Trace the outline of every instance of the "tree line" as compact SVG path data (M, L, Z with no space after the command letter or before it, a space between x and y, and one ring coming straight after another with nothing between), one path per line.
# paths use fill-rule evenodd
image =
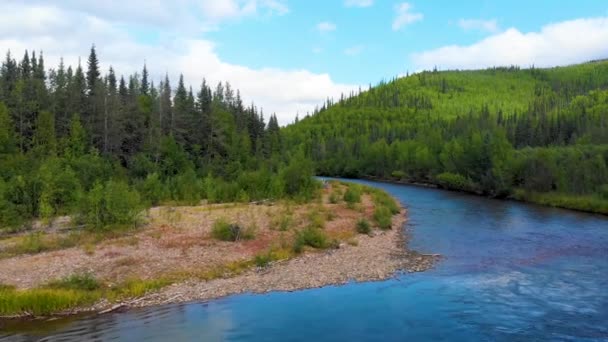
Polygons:
M143 66L142 71L125 77L117 75L111 66L103 75L94 45L84 67L79 63L76 67L64 65L63 60L56 68L46 69L43 54L27 51L19 61L8 52L0 70L0 194L0 227L21 227L35 218L50 219L59 215L74 215L90 226L101 227L134 223L144 207L167 202L194 204L205 198L212 202L238 201L288 197L308 199L314 189L312 165L298 152L283 155L281 134L276 116L271 114L266 122L262 111L253 104L244 105L240 92L226 82L211 86L204 78L196 91L186 85L181 75L175 87L167 75L157 86L150 78L147 66Z
M372 177L429 183L452 189L468 191L498 197L511 197L584 210L608 213L608 62L595 62L575 66L547 69L494 68L477 71L428 71L392 80L334 101L329 100L312 114L282 130L286 147L303 148L314 163L319 174L346 177Z

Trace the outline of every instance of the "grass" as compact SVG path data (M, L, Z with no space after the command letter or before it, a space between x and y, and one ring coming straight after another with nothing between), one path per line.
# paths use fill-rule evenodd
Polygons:
M46 316L73 309L92 305L101 299L106 297L110 302L140 297L150 292L159 290L173 282L170 278L164 278L149 280L133 279L127 280L115 286L109 287L104 285L89 274L77 274L51 282L39 288L23 290L18 290L11 286L0 286L0 315L7 316L25 315Z
M346 203L352 206L356 203L361 203L362 188L360 185L356 184L349 184L348 188L344 194L343 198Z
M322 206L314 206L308 213L308 215L309 225L314 228L321 229L325 228L326 220L327 216L325 210Z
M66 290L68 289L49 289L42 288L38 289L23 290L5 289L0 289L0 315L18 315L27 314L37 316L41 316L48 315L81 306L90 305L100 299L100 292L96 291Z
M229 241L234 242L242 240L250 240L255 237L254 228L244 228L234 223L229 223L224 219L219 219L214 222L212 229L212 237L218 240L223 241Z
M548 206L556 207L603 214L608 216L608 199L604 199L601 195L589 195L585 196L579 195L569 195L555 192L551 193L539 193L529 192L519 189L514 192L513 197L518 200L522 200Z
M314 227L308 227L297 232L294 243L293 249L296 254L302 252L303 248L307 246L314 248L321 249L328 248L329 244L327 236L322 230Z
M271 229L281 231L287 231L293 224L293 218L292 214L287 211L285 211L272 218L270 223Z
M95 244L101 241L112 239L119 239L115 242L119 244L133 245L137 243L137 238L132 236L127 236L132 233L132 228L109 231L99 231L95 232L86 230L76 231L66 234L48 234L44 232L32 232L28 234L14 238L16 240L11 245L6 247L0 254L0 258L8 258L25 254L35 254L81 246L86 254L90 255L94 254Z
M356 224L356 231L360 234L370 234L371 232L371 226L368 220L362 218L358 220Z
M74 274L68 277L48 283L45 287L52 289L79 290L86 291L93 291L99 289L101 286L100 282L90 273L85 273L81 274Z
M379 228L383 230L387 230L391 229L392 223L392 215L393 215L391 211L388 207L384 206L377 206L374 211L374 219L378 225Z

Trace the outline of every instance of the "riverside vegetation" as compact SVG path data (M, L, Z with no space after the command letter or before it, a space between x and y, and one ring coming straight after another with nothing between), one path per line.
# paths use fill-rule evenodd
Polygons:
M330 100L312 114L280 131L287 150L303 149L312 160L319 175L347 177L369 177L391 180L434 184L445 188L482 194L494 197L519 199L549 205L608 214L608 61L597 61L584 64L546 69L509 67L472 71L427 71L392 80L343 97L336 101Z
M148 305L176 301L175 292L183 300L205 299L245 291L262 291L303 288L344 282L353 279L361 280L384 279L400 269L419 271L430 267L432 259L408 251L403 241L401 228L403 215L394 200L382 191L354 184L332 182L324 189L318 190L312 202L299 204L289 200L278 201L268 205L242 203L152 208L142 227L120 233L106 234L92 245L86 240L52 251L12 248L21 244L31 245L30 236L23 235L0 241L0 250L12 250L0 260L0 283L5 283L0 288L0 316L32 317L88 311L98 311L113 307L117 303ZM56 231L40 234L40 242L72 234L55 227ZM312 275L300 270L300 263L317 263ZM213 281L229 282L222 286L212 285ZM330 259L321 251L329 251ZM271 266L273 272L263 271Z

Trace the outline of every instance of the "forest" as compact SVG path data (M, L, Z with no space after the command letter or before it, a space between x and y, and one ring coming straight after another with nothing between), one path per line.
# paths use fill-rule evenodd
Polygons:
M0 71L0 228L11 231L29 226L35 219L46 221L69 214L81 225L99 229L136 224L143 209L162 204L187 205L201 202L243 202L285 198L307 201L318 186L312 175L369 178L428 184L500 198L510 198L599 213L608 214L608 61L600 61L549 69L505 67L474 71L427 71L401 77L327 102L301 120L281 129L274 114L265 121L264 112L253 104L244 104L240 93L227 82L210 85L203 78L196 91L180 77L175 87L167 75L158 85L151 81L146 64L139 73L119 77L111 67L102 73L94 45L84 67L60 65L46 69L42 52L27 52L18 60L8 51Z
M302 149L314 163L318 175L379 179L436 185L444 188L486 195L491 197L519 199L548 205L608 214L608 61L595 61L584 64L546 69L509 67L500 67L474 71L426 71L391 80L325 103L312 114L281 130L285 149Z
M270 115L266 124L263 112L254 105L245 105L238 90L234 90L228 82L210 86L203 78L197 91L184 84L182 76L174 87L167 75L157 86L152 82L145 64L141 72L126 77L116 75L111 66L103 75L94 45L84 66L67 66L62 62L54 68L46 70L42 52L26 52L19 61L8 52L0 70L0 201L0 229L14 230L26 227L37 219L45 221L64 215L72 215L79 224L97 229L135 224L143 209L163 203L178 205L196 204L205 199L212 203L287 198L302 200L310 198L316 187L313 165L300 153L281 154L280 129L275 115Z

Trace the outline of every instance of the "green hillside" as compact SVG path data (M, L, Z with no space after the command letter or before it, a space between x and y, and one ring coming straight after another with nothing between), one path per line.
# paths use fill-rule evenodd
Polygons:
M509 197L582 210L608 213L608 61L600 61L571 66L545 69L494 68L476 71L424 72L393 80L334 102L330 101L310 116L281 130L286 149L302 149L315 163L319 175L353 177L370 177L436 184L446 188L468 191L498 197Z

